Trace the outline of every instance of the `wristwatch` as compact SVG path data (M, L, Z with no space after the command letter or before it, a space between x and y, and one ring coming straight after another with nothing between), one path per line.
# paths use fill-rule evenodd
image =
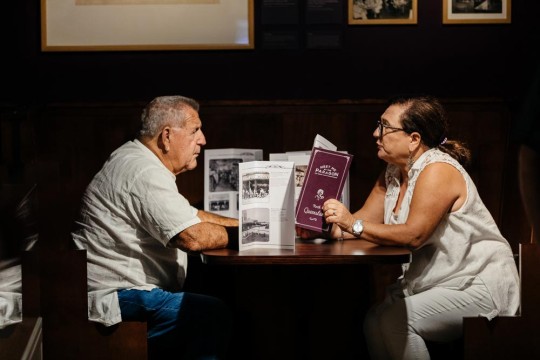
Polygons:
M363 220L359 219L358 219L356 220L355 220L352 226L352 233L357 237L361 235L364 229Z

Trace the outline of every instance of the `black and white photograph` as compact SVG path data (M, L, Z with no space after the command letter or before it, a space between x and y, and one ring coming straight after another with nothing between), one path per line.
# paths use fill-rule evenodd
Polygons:
M251 209L242 211L242 244L246 244L256 242L269 242L270 238L269 236L270 212L269 208L251 208Z
M302 187L304 182L305 176L307 169L308 166L306 165L296 165L295 168L295 186L298 187Z
M229 210L229 200L213 200L211 201L210 202L210 207L211 211L217 212L218 211L224 211Z
M251 199L257 199L259 200L267 198L269 194L269 182L270 174L266 172L260 173L253 173L245 174L242 178L243 185L242 186L242 197L243 201L248 201Z
M228 148L204 149L204 206L206 211L219 213L220 215L238 218L239 205L238 201L239 197L240 178L239 173L239 164L253 161L262 160L263 154L262 149Z
M443 23L450 24L495 23L511 23L511 0L443 0Z
M349 24L353 25L404 24L417 24L417 0L349 0Z
M215 159L209 161L209 192L234 191L238 191L238 164L243 161L241 158L233 158L231 159Z
M502 6L503 0L452 0L452 12L455 13L502 13Z

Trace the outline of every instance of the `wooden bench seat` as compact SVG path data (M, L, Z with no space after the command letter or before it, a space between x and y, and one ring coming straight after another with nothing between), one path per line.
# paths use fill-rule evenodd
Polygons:
M522 360L533 359L540 359L540 246L536 244L519 244L519 270L521 282L521 301L520 314L516 316L499 316L490 321L481 317L469 317L464 319L464 360L497 360L518 359Z
M143 322L124 322L109 327L87 320L87 291L86 250L54 250L54 255L48 254L45 258L54 260L47 264L47 273L43 272L42 281L47 293L42 302L44 359L107 359L116 360L121 359L140 360L147 359L147 324Z

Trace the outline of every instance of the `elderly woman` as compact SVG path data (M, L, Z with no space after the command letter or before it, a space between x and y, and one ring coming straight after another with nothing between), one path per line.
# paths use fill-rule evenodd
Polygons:
M515 315L519 306L519 278L510 245L501 234L494 220L481 199L471 178L463 166L469 161L470 153L461 142L447 140L447 121L444 109L437 99L427 96L394 98L381 117L374 132L379 157L388 163L361 209L352 213L339 201L332 199L325 202L323 208L326 221L332 224L331 238L360 239L381 245L406 246L412 250L412 259L397 282L389 287L385 301L369 310L364 325L364 333L372 359L430 359L425 341L447 342L461 336L463 316L484 316L490 319L498 315Z

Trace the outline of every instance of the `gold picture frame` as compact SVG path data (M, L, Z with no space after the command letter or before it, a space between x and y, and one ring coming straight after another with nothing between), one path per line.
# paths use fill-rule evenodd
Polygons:
M348 0L348 25L370 25L393 24L417 24L417 0Z
M128 51L151 50L201 50L254 49L254 0L41 0L41 51Z
M511 0L443 0L443 24L506 24L511 23Z

